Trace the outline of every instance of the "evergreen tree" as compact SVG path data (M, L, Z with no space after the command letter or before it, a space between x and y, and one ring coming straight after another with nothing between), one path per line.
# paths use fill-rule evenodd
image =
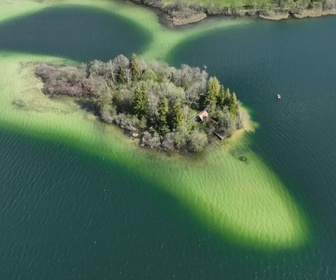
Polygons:
M231 102L231 95L230 90L228 87L225 92L224 102L224 106L229 106Z
M183 117L181 101L180 99L178 100L177 100L172 109L171 115L170 119L171 129L175 129L181 125L183 121Z
M229 105L229 109L230 113L234 116L237 116L239 108L239 106L237 98L235 93L234 92L231 96L230 104Z
M145 83L142 83L141 85L141 89L143 98L144 108L144 112L143 110L144 114L145 114L147 110L149 102L148 97L149 99L149 95L147 87Z
M125 69L124 68L120 66L118 70L118 72L117 79L118 83L123 84L125 84L127 80L126 75Z
M223 107L225 102L225 90L223 85L221 85L220 88L219 94L217 100L217 105L221 107Z
M219 80L215 77L210 77L209 81L208 82L208 89L205 98L205 105L211 107L215 107L216 103L217 103L217 99L219 95L220 91L220 84Z
M169 109L168 99L165 97L161 97L158 105L159 107L157 115L157 128L156 128L160 135L163 135L170 131L167 125L167 117Z
M175 105L173 109L173 128L177 128L178 127L182 124L183 120L183 116L182 109L181 100L178 100Z
M133 103L133 109L138 118L140 119L145 116L147 110L148 104L148 93L147 89L143 83L141 86L137 85L134 92L135 95Z
M133 81L137 81L140 77L141 74L139 65L138 60L135 54L133 54L130 60L130 71L131 69L132 79Z

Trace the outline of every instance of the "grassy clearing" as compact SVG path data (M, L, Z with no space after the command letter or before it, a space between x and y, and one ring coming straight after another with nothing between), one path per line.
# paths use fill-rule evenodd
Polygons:
M130 139L125 138L119 130L101 123L90 114L80 109L78 105L59 99L48 99L41 92L41 82L34 77L32 62L41 61L58 62L59 58L12 53L0 53L0 83L1 107L0 125L9 129L24 131L40 137L62 141L100 157L108 158L133 172L146 177L175 198L183 205L189 207L197 218L228 239L244 245L265 249L277 249L292 248L304 244L308 238L305 217L280 180L248 147L246 137L225 146L219 146L202 157L192 160L180 160L172 159L138 149ZM158 58L163 59L171 49L179 43L191 37L212 32L213 28L226 28L228 23L206 22L191 28L184 28L177 31L165 29L157 21L156 15L140 7L119 4L112 2L97 1L94 6L128 18L147 28L154 36L144 55L147 59ZM31 10L27 8L27 13L40 10L48 4L36 4L32 2ZM17 15L12 8L12 16L23 15L22 9L17 6ZM242 162L236 157L241 154L247 157L248 162ZM91 1L82 1L81 4L93 5ZM74 0L65 2L74 4Z

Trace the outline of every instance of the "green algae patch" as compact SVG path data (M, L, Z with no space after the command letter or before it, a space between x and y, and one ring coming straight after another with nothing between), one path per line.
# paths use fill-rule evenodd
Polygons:
M48 98L41 92L42 84L34 75L34 68L37 62L46 61L57 63L63 61L55 58L18 54L1 53L0 58L1 67L0 79L1 113L0 122L1 126L47 139L63 141L94 154L105 160L109 159L120 164L124 168L136 174L147 178L186 207L204 224L211 227L224 237L239 244L260 249L290 249L304 244L309 239L304 215L285 187L273 172L266 167L248 147L248 143L241 140L236 145L219 143L208 152L200 157L185 159L168 158L164 155L151 153L141 149L130 139L126 137L117 129L102 123L89 112L82 110L79 105L67 98ZM248 159L245 163L238 159L241 154Z

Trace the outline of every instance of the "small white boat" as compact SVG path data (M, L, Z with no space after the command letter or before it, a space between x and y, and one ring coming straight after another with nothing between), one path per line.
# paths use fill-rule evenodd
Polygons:
M281 95L279 94L277 94L277 99L281 99Z

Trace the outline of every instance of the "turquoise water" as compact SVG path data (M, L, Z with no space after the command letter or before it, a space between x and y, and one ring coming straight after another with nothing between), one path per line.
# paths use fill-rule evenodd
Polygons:
M312 240L302 248L275 252L258 251L229 242L194 218L190 210L140 176L138 172L130 172L115 163L88 154L56 141L44 141L27 135L25 131L15 133L3 129L0 133L0 211L1 279L332 279L336 278L335 257L335 178L335 129L333 125L336 87L333 82L335 77L333 69L336 61L333 51L336 41L336 31L329 27L335 25L336 17L322 19L273 23L259 21L244 27L237 27L186 43L171 53L170 61L176 64L187 63L197 66L207 65L208 72L219 76L223 82L238 93L241 100L252 109L252 117L261 124L256 133L249 135L252 141L251 148L279 175L302 206L311 221ZM125 54L141 51L149 39L147 34L123 21L94 12L76 9L53 9L26 19L10 22L0 26L0 49L57 55L84 61L94 58L109 59L120 52L120 43ZM88 31L79 24L83 17L90 20L92 34L99 34L101 40L82 41ZM67 22L68 35L62 38L64 31L56 22ZM54 32L45 32L43 23L50 21ZM61 44L48 44L56 39L68 43L68 49ZM20 34L26 29L26 39L11 35L14 31ZM105 42L105 29L112 30ZM276 99L276 93L282 93L282 101ZM43 36L28 36L33 33Z

